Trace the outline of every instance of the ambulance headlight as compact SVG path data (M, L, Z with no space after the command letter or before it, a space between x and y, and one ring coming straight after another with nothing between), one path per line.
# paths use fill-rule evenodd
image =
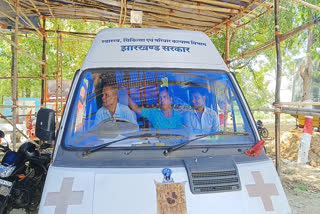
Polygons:
M6 166L0 165L0 177L5 178L10 176L14 170L15 170L16 166Z

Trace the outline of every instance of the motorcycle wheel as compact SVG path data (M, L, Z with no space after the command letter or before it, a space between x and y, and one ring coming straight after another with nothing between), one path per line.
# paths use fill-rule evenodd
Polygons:
M261 136L264 138L268 138L269 134L267 129L265 128L264 127L261 131Z

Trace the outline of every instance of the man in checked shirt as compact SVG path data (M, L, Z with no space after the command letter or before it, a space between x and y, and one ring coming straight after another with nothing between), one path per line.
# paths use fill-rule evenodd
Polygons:
M97 112L95 122L96 125L105 120L109 118L118 118L127 120L133 123L133 124L137 124L136 117L135 113L129 109L129 107L118 102L118 89L116 86L112 85L107 85L103 87L102 100L102 106Z

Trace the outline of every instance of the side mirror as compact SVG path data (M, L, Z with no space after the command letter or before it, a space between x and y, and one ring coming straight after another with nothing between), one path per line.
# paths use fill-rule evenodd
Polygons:
M0 145L0 149L4 152L8 151L9 150L10 150L7 142L6 145L7 146ZM6 137L5 136L5 134L1 129L0 131L0 144L2 142L2 138Z
M55 111L50 109L40 109L37 114L36 127L36 135L40 140L45 141L49 141L49 142L55 139Z
M0 131L0 138L4 138L5 136L4 132L1 130Z

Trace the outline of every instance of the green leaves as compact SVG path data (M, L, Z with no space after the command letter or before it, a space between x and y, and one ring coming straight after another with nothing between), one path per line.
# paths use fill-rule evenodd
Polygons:
M270 78L273 76L275 82L276 55L274 46L262 53L257 53L256 55L245 58L232 63L230 69L236 72L237 79L246 96L251 107L261 107L274 102L274 95L267 89L271 83ZM274 40L274 12L272 9L269 15L267 12L262 16L246 25L246 27L233 29L232 42L230 46L230 59L237 58L243 53L248 50L254 50L254 48L270 40ZM306 52L307 36L307 30L300 33L285 41L281 42L282 58L283 63L282 72L282 78L286 78L291 79L294 74L296 59L303 56ZM310 21L310 13L315 17L315 11L295 2L280 1L281 8L279 12L280 26L280 33L286 33ZM320 61L320 28L320 24L317 24L314 29L316 35L312 50L312 58L314 62ZM216 35L211 38L221 55L224 55L225 35ZM320 2L317 0L308 0L309 3L320 6ZM313 72L313 75L319 75L320 80L320 71L318 70ZM240 21L247 23L250 19L246 17ZM263 11L268 9L259 6L258 10ZM270 0L266 2L274 3ZM320 69L320 64L317 68ZM316 16L320 15L318 12Z

